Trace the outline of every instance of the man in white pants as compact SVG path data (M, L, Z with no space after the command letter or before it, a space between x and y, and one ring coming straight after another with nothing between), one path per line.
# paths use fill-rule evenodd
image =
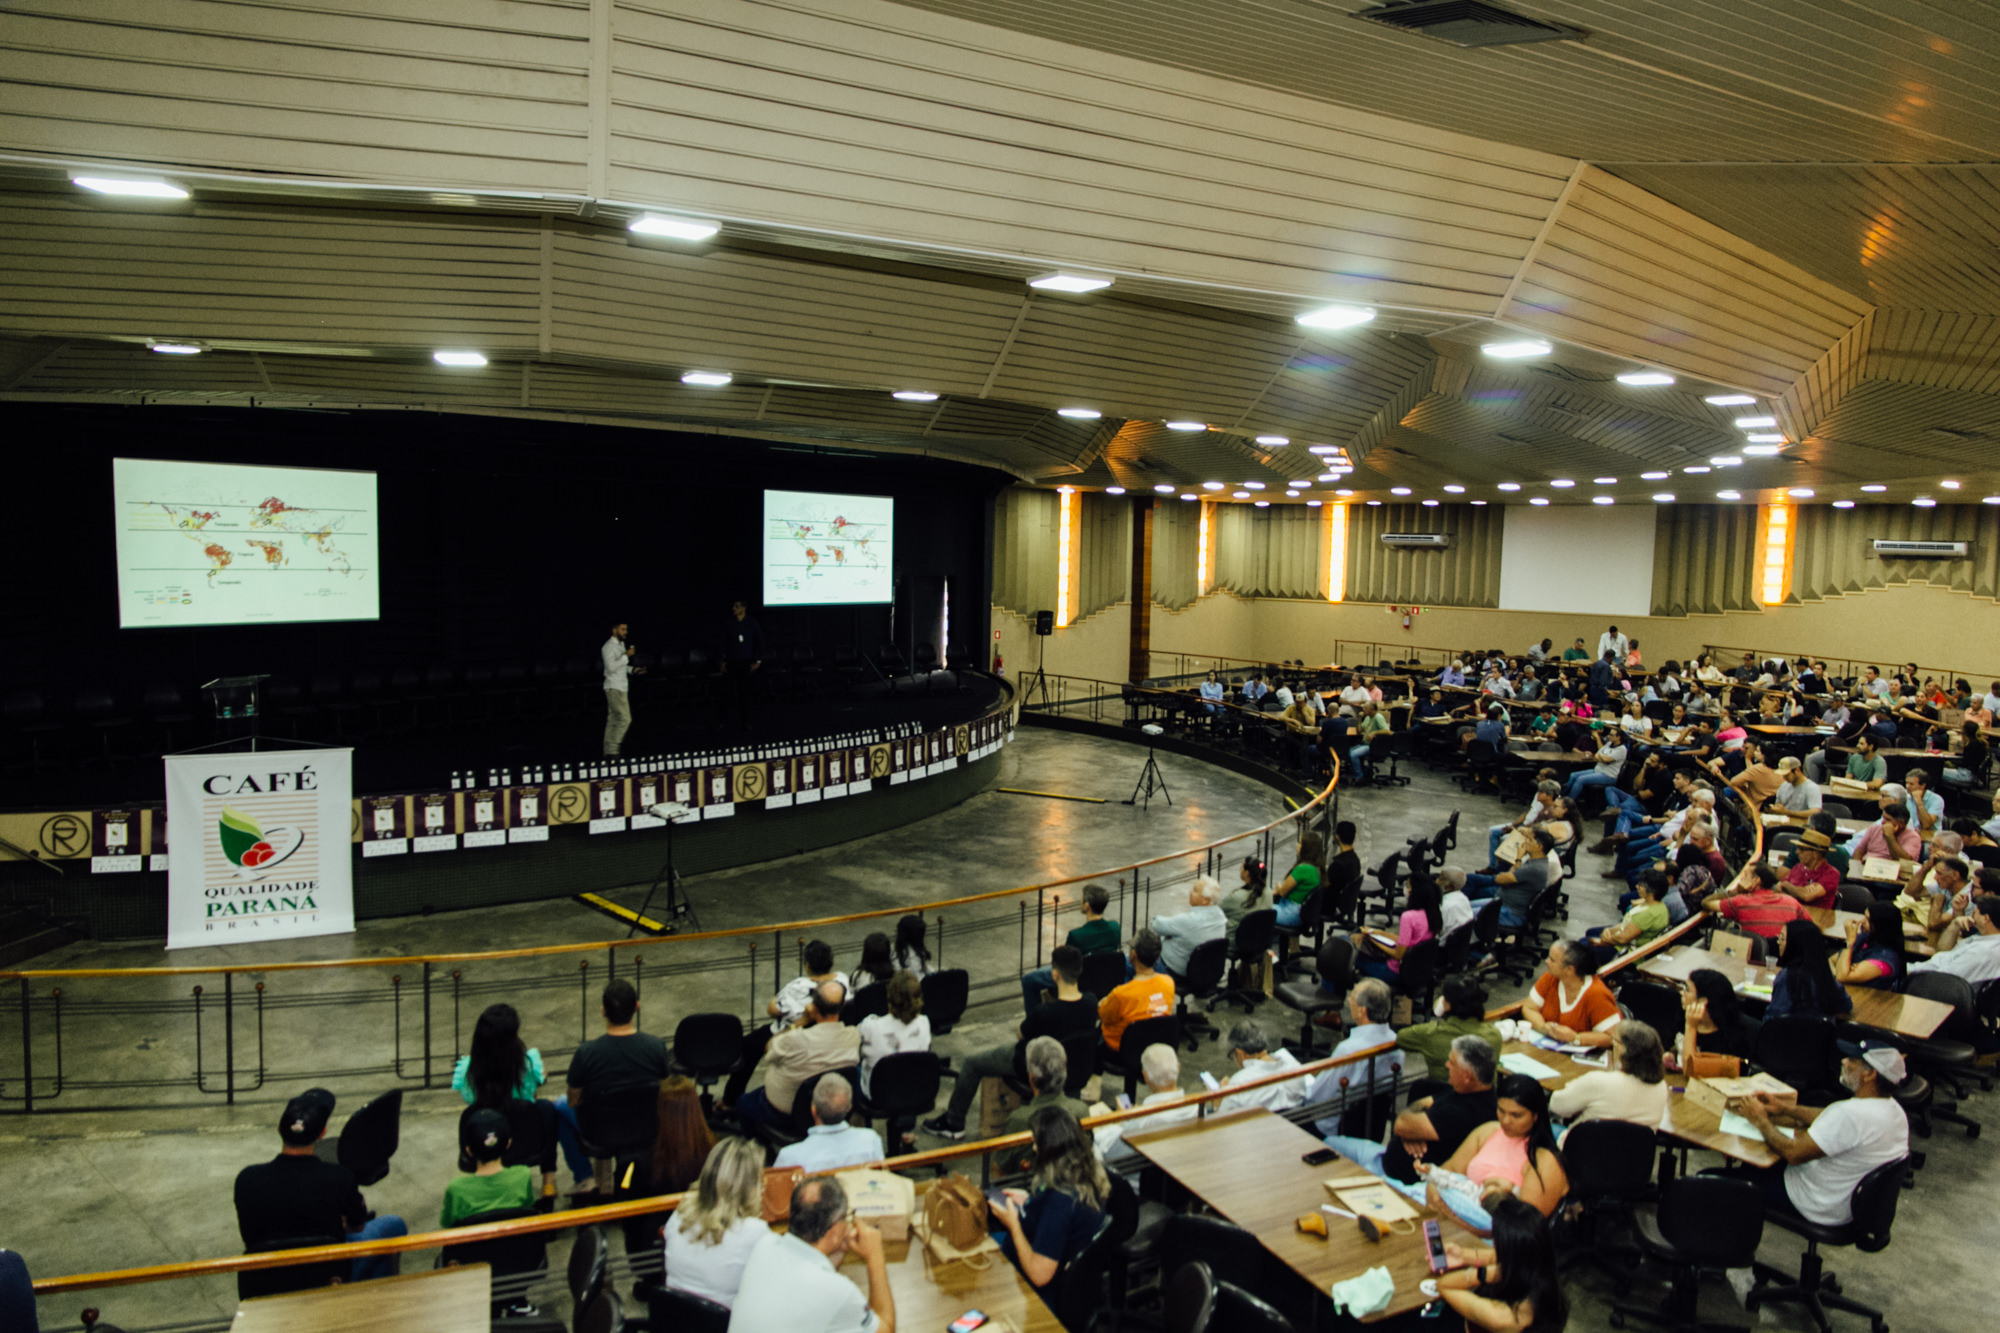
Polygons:
M613 757L620 754L622 742L631 724L628 677L632 669L629 661L635 650L625 644L629 626L621 622L612 627L611 636L602 646L600 652L604 674L604 687L607 703L607 716L603 744L604 757Z

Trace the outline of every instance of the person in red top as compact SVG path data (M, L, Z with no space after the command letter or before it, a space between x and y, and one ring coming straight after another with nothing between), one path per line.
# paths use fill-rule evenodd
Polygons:
M1811 920L1806 907L1795 897L1778 889L1778 871L1766 864L1758 864L1750 868L1755 887L1745 890L1724 890L1707 898L1703 904L1704 909L1717 912L1724 918L1738 922L1747 930L1768 941L1776 941L1787 923L1794 920Z
M1809 829L1799 837L1795 845L1799 862L1790 868L1783 881L1782 889L1807 905L1823 904L1830 906L1840 880L1840 873L1825 856L1833 844L1825 833Z
M1175 986L1171 978L1155 970L1162 948L1160 936L1148 927L1137 931L1128 952L1134 968L1134 978L1114 988L1099 1004L1098 1009L1104 1048L1109 1049L1111 1062L1116 1060L1123 1034L1128 1026L1143 1019L1172 1014L1175 1001Z
M1546 969L1523 1004L1522 1017L1533 1029L1562 1043L1610 1047L1613 1033L1622 1016L1617 1002L1603 982L1596 977L1596 953L1588 944L1560 939L1550 947Z

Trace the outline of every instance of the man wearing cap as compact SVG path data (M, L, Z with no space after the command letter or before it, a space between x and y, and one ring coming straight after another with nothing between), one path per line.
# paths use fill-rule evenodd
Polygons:
M1794 845L1798 854L1798 862L1788 869L1781 883L1782 890L1808 906L1822 904L1831 905L1840 881L1840 873L1826 858L1832 846L1831 839L1819 831L1809 829L1801 834Z
M1760 764L1752 764L1728 783L1742 797L1753 812L1761 812L1768 802L1771 806L1770 813L1783 815L1790 822L1803 824L1812 812L1821 808L1823 800L1819 786L1806 777L1799 759L1789 755L1778 759L1775 768Z
M274 1242L320 1243L369 1241L407 1235L404 1219L392 1215L371 1218L351 1170L316 1157L315 1146L324 1135L336 1102L332 1092L316 1087L295 1097L285 1106L278 1127L283 1147L276 1159L244 1168L235 1179L234 1198L241 1236L248 1252L292 1247ZM354 1258L350 1271L351 1282L393 1275L401 1268L399 1254Z
M1797 1106L1795 1093L1776 1094L1760 1091L1732 1102L1730 1107L1757 1128L1767 1145L1781 1160L1779 1165L1750 1172L1764 1194L1768 1205L1822 1225L1837 1226L1852 1221L1852 1195L1866 1173L1908 1155L1908 1120L1891 1091L1908 1075L1902 1054L1889 1042L1870 1039L1858 1043L1837 1041L1842 1060L1840 1082L1853 1096L1822 1109ZM1797 1126L1789 1137L1778 1125Z
M471 1163L470 1173L458 1176L445 1187L439 1226L449 1228L490 1212L531 1208L536 1200L533 1173L526 1164L505 1165L503 1159L511 1143L511 1126L505 1114L491 1107L475 1106L462 1113L459 1129L461 1164Z

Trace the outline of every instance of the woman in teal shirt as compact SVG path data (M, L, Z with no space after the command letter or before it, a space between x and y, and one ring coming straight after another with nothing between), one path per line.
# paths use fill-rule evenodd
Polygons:
M478 1018L468 1055L459 1057L453 1072L452 1085L466 1103L503 1108L509 1100L533 1100L546 1078L539 1049L525 1047L519 1035L520 1020L513 1006L501 1002L488 1007Z

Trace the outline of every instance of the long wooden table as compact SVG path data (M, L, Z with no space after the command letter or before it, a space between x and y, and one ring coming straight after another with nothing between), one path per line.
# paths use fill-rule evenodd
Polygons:
M1024 1276L1002 1254L989 1254L987 1268L979 1271L960 1261L942 1265L932 1263L914 1230L908 1240L884 1243L887 1274L900 1328L938 1333L970 1309L979 1309L991 1318L983 1333L1064 1333L1063 1325ZM867 1277L864 1261L850 1251L839 1270L866 1293ZM915 1213L921 1217L924 1193L931 1187L928 1181L918 1187Z
M1845 987L1854 1005L1846 1021L1905 1037L1928 1040L1949 1015L1952 1007L1943 1003L1873 987L1849 985ZM1764 965L1749 965L1733 956L1684 945L1658 953L1639 964L1642 974L1674 982L1685 980L1694 970L1711 969L1721 972L1737 987L1746 983L1769 986L1776 970Z
M1719 1115L1685 1098L1686 1075L1669 1072L1666 1079L1671 1092L1666 1116L1656 1129L1692 1147L1703 1148L1752 1165L1767 1166L1778 1162L1777 1154L1760 1139L1746 1139L1723 1131ZM1571 1056L1513 1040L1503 1046L1501 1054L1525 1054L1556 1071L1556 1077L1541 1080L1552 1092L1597 1066L1578 1064ZM1662 1034L1670 1042L1669 1034Z
M1320 1182L1327 1180L1379 1183L1344 1157L1314 1168L1300 1162L1303 1155L1323 1148L1320 1138L1261 1108L1220 1115L1141 1134L1128 1134L1124 1141L1223 1217L1255 1235L1264 1248L1325 1297L1331 1285L1359 1276L1375 1266L1388 1266L1396 1288L1388 1308L1365 1322L1413 1310L1426 1304L1418 1285L1431 1275L1420 1223L1407 1234L1392 1234L1374 1243L1363 1238L1354 1222L1326 1214L1328 1237L1300 1233L1294 1220L1335 1201ZM1447 1213L1440 1219L1447 1232L1463 1226ZM1438 1216L1426 1207L1421 1217Z
M491 1274L489 1266L478 1263L246 1300L240 1304L230 1333L372 1333L379 1329L422 1329L429 1333L487 1333L491 1322Z

